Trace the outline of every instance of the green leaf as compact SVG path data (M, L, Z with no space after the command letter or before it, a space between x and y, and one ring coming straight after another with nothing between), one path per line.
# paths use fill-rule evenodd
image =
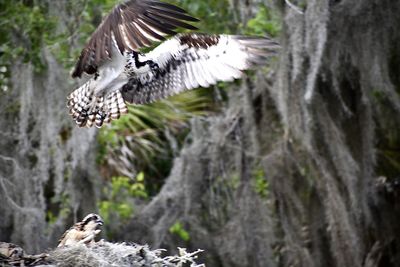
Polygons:
M169 231L171 234L175 234L179 236L182 240L187 241L191 240L190 239L190 236L188 232L184 229L182 224L178 221L176 223L170 227Z

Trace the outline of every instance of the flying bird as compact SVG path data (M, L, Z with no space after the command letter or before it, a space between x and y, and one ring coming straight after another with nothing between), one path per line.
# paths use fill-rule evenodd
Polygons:
M245 70L257 65L265 63L268 56L273 55L279 46L276 42L268 38L233 35L225 35L194 33L177 34L176 29L180 28L192 30L198 29L189 23L199 21L184 10L176 6L156 0L132 0L116 5L111 12L102 22L91 36L80 56L72 73L73 78L81 77L85 73L91 76L89 80L69 95L67 104L70 114L79 127L100 127L104 124L117 119L123 114L128 113L127 103L136 104L144 104L159 100L181 92L199 87L208 87L215 84L219 81L230 81L240 78ZM147 54L141 53L141 49L149 46L158 41L164 41ZM165 39L166 35L174 36L169 39Z
M74 224L70 229L65 232L59 241L58 247L71 246L79 244L86 244L93 243L96 236L102 231L98 228L104 224L102 219L98 214L91 213L86 216L82 221Z

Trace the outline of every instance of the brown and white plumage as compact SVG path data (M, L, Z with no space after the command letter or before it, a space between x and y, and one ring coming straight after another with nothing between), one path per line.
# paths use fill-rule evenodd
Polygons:
M74 224L70 229L65 232L59 241L58 247L71 246L79 244L86 244L93 243L95 238L101 231L99 228L104 223L101 217L97 214L91 213L86 216L82 221Z
M84 71L95 76L68 96L68 107L73 118L80 127L85 126L90 127L94 125L100 128L103 124L119 118L123 114L129 112L125 103L143 104L155 101L181 92L199 87L207 87L221 81L230 81L240 78L245 70L265 62L268 57L276 53L279 45L269 38L228 35L212 35L196 33L178 34L162 43L152 51L146 54L142 54L137 50L142 47L150 45L151 41L163 40L163 34L175 34L174 27L181 27L189 29L195 28L181 20L197 21L180 8L154 0L132 0L116 7L95 32L80 57L73 73L73 77L80 77Z
M186 11L173 5L155 0L130 0L115 6L108 16L101 23L91 37L81 54L73 72L72 77L80 77L85 72L89 74L95 74L100 64L107 59L111 59L114 52L113 46L117 46L120 53L131 51L139 52L140 48L151 46L153 41L159 41L164 40L165 35L173 35L177 33L174 30L178 27L182 27L188 29L195 29L197 28L183 21L199 21L191 16L186 15Z
M277 47L276 43L266 38L228 35L211 35L194 33L190 34L180 34L166 41L145 56L159 65L159 70L142 74L136 74L127 84L122 87L122 98L129 103L138 104L146 104L184 91L201 87L208 87L215 84L219 81L232 81L239 78L243 75L243 70L247 70L256 65L264 63L269 56L274 54Z

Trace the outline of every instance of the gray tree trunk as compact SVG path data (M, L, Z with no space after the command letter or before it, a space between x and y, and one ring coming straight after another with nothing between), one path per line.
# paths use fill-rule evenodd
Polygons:
M309 0L303 14L279 1L283 16L282 48L278 71L269 78L259 71L256 81L245 80L239 88L230 88L228 104L221 115L203 120L194 120L192 132L160 194L145 208L127 228L126 239L147 242L156 246L173 247L178 244L204 248L208 266L396 266L400 265L398 215L398 171L390 162L397 158L385 158L384 152L391 149L398 152L400 109L399 89L400 43L399 29L400 25L400 2L385 0L330 0ZM192 239L186 244L168 230L177 221L181 221ZM268 197L264 199L258 191L256 181L261 172L269 185ZM256 1L247 1L234 6L253 6Z
M40 73L35 72L33 65L29 63L22 63L19 59L12 63L11 74L11 88L6 92L1 92L0 103L1 110L0 123L0 240L14 243L19 245L25 249L27 253L38 253L49 247L54 247L65 229L65 225L69 225L81 218L87 212L93 211L96 207L96 196L99 189L95 161L95 148L93 144L96 131L77 129L68 117L68 112L66 106L66 96L77 84L72 83L68 73L60 62L56 61L54 54L50 52L48 48L43 48L41 57L47 69ZM68 17L66 13L68 1L49 1L50 8L60 16L60 27L65 27L66 23L71 23L74 17ZM53 212L57 221L49 223L49 212ZM15 46L25 45L22 40L16 38ZM68 212L72 206L73 213Z
M205 119L194 119L192 131L162 190L135 218L120 235L121 239L149 244L153 247L173 248L180 246L205 249L203 256L209 266L398 266L400 262L399 245L399 175L398 162L400 106L399 94L400 82L398 74L400 63L400 2L387 0L308 0L303 15L288 7L283 0L276 0L283 16L282 48L277 69L274 73L257 72L255 79L246 78L240 86L233 85L229 92L229 100L220 115ZM31 253L42 252L44 248L55 245L66 225L95 209L99 184L95 164L95 131L77 129L68 117L64 99L75 85L71 83L67 72L49 51L43 48L43 59L48 67L44 73L36 74L31 64L14 61L12 71L12 90L1 93L0 140L0 240L16 243ZM257 0L240 1L232 0L232 7L236 12L238 21L244 21L255 15ZM67 12L67 1L49 1L61 15L60 27L73 19ZM183 241L168 229L179 220L190 235L190 241ZM50 210L59 212L57 222L49 223L46 219ZM72 206L73 214L63 215ZM290 1L301 6L302 1Z

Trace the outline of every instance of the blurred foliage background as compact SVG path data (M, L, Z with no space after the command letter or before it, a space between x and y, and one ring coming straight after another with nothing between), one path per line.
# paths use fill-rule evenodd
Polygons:
M113 216L117 216L121 224L134 214L134 199L142 201L158 193L170 169L174 158L178 153L190 129L188 121L194 116L207 116L207 114L218 112L219 108L223 106L226 98L226 84L220 83L212 88L190 91L150 105L129 107L129 114L98 131L98 144L97 163L105 180L101 199L98 204L101 215L107 220ZM0 28L0 85L3 93L10 89L10 63L17 58L23 58L23 62L32 62L35 72L39 73L46 69L41 49L46 46L66 69L71 69L87 39L104 17L119 1L115 0L83 0L67 1L64 13L75 19L69 20L61 18L56 10L50 8L50 2L45 0L18 0L12 1L0 0L0 14L2 18ZM184 8L191 14L201 19L196 25L200 32L242 34L277 36L280 30L280 20L278 15L273 13L265 4L259 4L257 15L245 25L239 22L229 0L169 0L169 2ZM49 222L54 222L56 214L62 215L66 212L52 211L51 206L47 213ZM178 224L171 230L180 233ZM111 238L113 230L109 229L108 233ZM262 191L266 184L260 184ZM15 43L24 44L16 47Z
M84 81L73 81L68 74L86 41L102 19L119 0L0 0L0 99L2 115L0 119L0 202L5 204L0 206L0 239L14 242L35 252L54 245L64 230L88 212L98 210L106 221L104 237L110 240L128 240L170 249L180 246L205 249L208 266L398 266L400 241L399 215L400 187L399 88L400 36L398 32L400 3L388 0L305 1L263 0L165 0L183 7L201 20L196 25L200 32L262 35L278 37L283 47L279 56L279 67L273 71L267 67L251 72L241 81L191 91L151 105L129 107L129 114L101 130L77 128L67 115L65 96ZM288 3L297 4L294 10Z

